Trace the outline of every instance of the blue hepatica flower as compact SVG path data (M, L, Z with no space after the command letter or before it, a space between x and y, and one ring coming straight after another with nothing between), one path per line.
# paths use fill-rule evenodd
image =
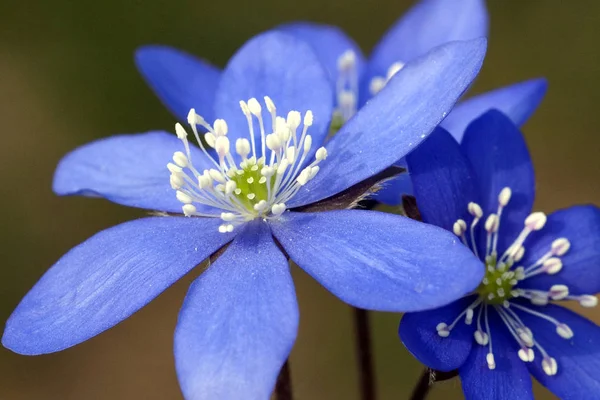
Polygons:
M184 56L168 75L158 54L174 55L163 48L145 48L137 58L158 87L167 88L175 76L188 76L190 87L172 85L168 97L175 105L180 88L183 105L218 76L218 90L193 97L195 107L220 117L211 124L194 110L188 111L189 130L178 124L175 136L162 132L117 136L88 144L67 155L59 164L53 184L56 194L101 196L116 203L158 211L163 215L139 219L102 231L63 256L28 293L8 320L1 343L17 353L32 355L59 351L87 340L130 316L203 260L222 249L222 253L190 287L179 316L174 345L177 374L186 399L267 399L291 349L297 333L298 309L286 255L343 301L361 308L389 311L415 311L441 306L473 290L483 277L479 262L450 232L394 215L362 210L309 211L388 167L427 137L478 73L485 51L485 39L448 44L409 64L324 147L319 147L326 137L333 111L332 90L325 71L307 43L279 31L258 35L239 50L222 73ZM212 148L203 148L200 129L207 131L203 138ZM450 279L460 273L463 280Z
M488 32L488 16L484 0L421 0L392 26L375 47L370 57L366 59L354 41L338 28L333 26L302 22L290 23L279 28L308 42L327 68L332 84L335 88L336 109L334 123L336 128L351 118L373 95L377 94L398 71L407 63L444 43L455 40L467 40L485 36ZM534 79L495 90L472 98L457 105L440 125L460 141L469 122L491 108L502 110L517 126L525 123L540 103L546 91L545 79ZM376 195L377 200L392 205L399 204L403 193L412 194L411 180L406 173L387 183ZM405 160L400 160L397 164L406 167Z
M532 399L530 374L562 399L597 399L600 392L600 328L577 314L551 302L574 299L583 307L597 306L596 293L600 291L600 210L592 205L571 207L547 215L531 211L534 199L534 172L527 148L519 129L502 113L492 109L471 123L460 146L448 132L439 127L425 143L407 157L419 209L424 221L454 232L480 259L486 274L476 291L453 303L438 309L404 315L399 328L400 337L411 352L428 367L444 371L458 369L466 399Z

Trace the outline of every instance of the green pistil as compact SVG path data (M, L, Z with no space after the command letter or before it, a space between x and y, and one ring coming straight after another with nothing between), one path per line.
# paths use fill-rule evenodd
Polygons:
M516 283L515 272L510 270L511 264L506 264L502 263L498 269L497 263L497 257L494 255L486 257L486 271L485 276L477 290L478 294L489 304L501 304L505 301L514 297L511 292Z
M235 182L238 190L233 194L249 211L254 212L254 206L262 200L267 200L268 196L267 184L272 182L273 177L264 179L260 172L264 165L261 160L258 164L248 165L236 171L231 180ZM254 194L252 199L247 196ZM262 178L263 183L260 183Z
M341 128L345 122L343 116L338 112L334 112L331 122L329 130L329 134L328 136L330 137L336 134Z

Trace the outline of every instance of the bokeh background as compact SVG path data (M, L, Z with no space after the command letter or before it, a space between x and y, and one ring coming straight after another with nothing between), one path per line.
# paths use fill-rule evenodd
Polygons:
M309 20L340 25L368 52L385 30L412 4L410 0L305 0L301 1L113 0L0 0L0 170L2 221L0 232L0 321L5 321L22 296L64 252L100 230L143 214L139 211L124 208L99 199L57 198L50 192L53 170L60 157L76 146L111 134L141 132L153 129L170 130L175 122L143 82L133 65L132 52L141 44L162 43L188 50L221 66L248 37L288 20ZM537 208L546 212L575 203L600 203L600 190L598 186L600 146L600 81L599 77L600 1L488 0L492 28L488 56L471 95L532 77L546 76L551 87L542 107L524 128L536 167L538 182ZM188 285L197 273L191 273L134 316L96 338L61 353L37 357L24 357L0 348L0 400L61 399L181 399L173 367L172 336L177 314ZM301 328L291 361L296 399L357 399L351 311L300 271L294 271L301 310ZM378 386L382 399L406 399L422 368L400 345L396 332L399 314L373 314ZM431 399L461 398L460 384L455 380L436 385ZM535 387L540 399L553 398L544 388ZM591 311L586 314L600 323L600 310Z

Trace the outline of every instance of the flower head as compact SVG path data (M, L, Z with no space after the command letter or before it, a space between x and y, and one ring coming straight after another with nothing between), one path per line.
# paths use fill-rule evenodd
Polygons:
M474 78L483 60L485 40L450 44L411 63L332 140L322 147L333 111L331 87L325 70L307 44L285 33L271 32L254 37L237 52L220 76L216 93L190 98L190 89L212 88L215 70L192 58L164 47L145 47L136 56L144 72L167 98L176 100L171 109L187 103L188 130L177 124L175 136L162 132L118 136L94 142L73 151L60 162L55 175L54 191L61 195L98 195L120 204L154 210L160 215L130 222L102 231L63 256L24 298L8 321L1 343L21 354L39 354L63 350L102 332L131 315L199 263L218 252L217 258L191 286L179 315L174 347L177 374L186 399L268 399L280 368L288 356L297 334L298 310L287 258L291 259L342 300L360 308L395 311L420 310L442 305L472 290L482 278L477 259L449 232L398 216L369 211L349 210L307 212L308 208L351 188L392 165L428 135ZM172 85L173 74L188 78L190 87ZM447 278L460 270L465 279L448 284ZM172 69L162 69L169 62L175 62Z
M481 398L493 393L496 398L532 399L529 372L561 398L584 398L596 390L600 377L593 367L598 361L595 351L600 344L597 339L600 329L592 323L572 312L550 303L573 299L585 308L597 305L596 293L600 290L600 277L594 270L600 261L600 210L594 206L576 206L547 215L541 212L531 212L535 185L531 160L521 133L506 115L492 109L468 126L463 142L459 145L448 132L440 128L418 149L407 157L412 176L417 203L423 219L453 232L481 261L485 274L477 289L460 300L440 309L404 315L400 327L400 337L412 353L429 367L446 371L458 369L467 399ZM573 388L569 381L582 382L581 387Z

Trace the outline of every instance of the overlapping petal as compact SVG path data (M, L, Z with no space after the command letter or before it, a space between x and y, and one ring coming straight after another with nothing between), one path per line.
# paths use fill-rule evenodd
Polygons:
M411 354L427 367L442 371L450 371L460 368L469 355L473 346L473 333L475 326L465 324L461 319L452 330L450 335L444 339L437 333L436 326L443 321L449 326L477 297L472 296L455 302L446 306L427 311L404 314L399 327L399 334L400 338Z
M527 146L522 134L510 119L497 110L491 110L475 120L468 127L462 142L461 146L470 161L478 180L478 185L481 191L481 206L485 216L498 211L498 196L504 187L510 187L512 194L510 201L504 210L500 222L498 246L498 253L502 254L507 247L515 240L518 234L523 228L524 221L531 211L535 195L535 180L533 167Z
M407 163L410 171L414 193L423 221L443 228L451 232L454 224L458 219L466 219L468 202L479 202L479 195L476 177L467 159L462 153L460 146L448 132L441 128L437 128L424 143L407 156Z
M556 359L558 368L557 374L553 376L548 376L541 367L542 357L537 353L535 361L527 364L532 375L540 382L560 398L565 400L596 399L600 398L600 327L574 312L560 306L548 305L542 310L536 309L569 326L575 335L570 339L564 339L557 334L554 326L548 321L529 315L521 313L524 323L533 331L535 338L548 353L548 354Z
M138 69L146 81L167 108L181 121L187 121L187 116L190 109L194 108L209 121L214 119L213 107L214 99L220 76L219 69L204 61L188 53L167 46L149 45L136 49L135 60Z
M461 141L468 125L475 119L491 109L497 109L506 115L515 125L520 126L524 124L534 112L542 101L547 89L547 81L543 77L522 82L491 91L468 99L459 103L440 125L446 129L454 136L457 141Z
M248 123L238 104L253 97L262 102L264 96L269 96L275 103L278 115L285 117L289 111L295 110L304 113L309 110L313 111L314 121L309 133L313 138L313 150L323 142L327 134L333 110L333 90L328 74L311 48L309 44L291 35L278 31L271 31L257 36L246 43L230 60L222 75L215 102L216 117L225 119L229 127L229 137L232 144L239 137L248 137ZM272 132L271 118L265 108L265 126L268 133ZM254 127L258 148L260 145L259 126L255 119Z
M477 400L481 399L498 400L512 399L517 400L533 400L531 379L525 363L518 356L516 343L494 310L490 308L489 314L490 318L491 340L496 367L492 371L488 367L486 357L488 353L488 346L482 346L475 344L469 357L459 370L462 385L466 400Z
M451 43L438 48L427 55L405 66L374 99L361 109L355 117L348 121L326 146L330 157L321 165L321 171L293 199L290 206L299 206L329 197L377 173L393 164L419 145L450 110L452 106L466 89L479 71L485 51L486 43L485 38L471 41Z
M288 261L273 242L268 226L261 221L256 221L249 224L216 262L193 283L187 295L179 317L175 335L175 353L177 372L181 387L187 400L213 399L234 400L240 399L259 400L268 399L275 385L279 370L287 358L296 337L299 316L294 287L289 270Z
M571 246L567 253L560 257L564 267L555 275L541 274L521 282L520 286L533 288L541 290L547 290L554 284L566 284L572 294L595 294L600 292L600 209L593 205L582 205L557 211L549 215L546 224L542 230L533 233L525 243L526 252L522 264L526 266L532 265L551 249L552 241L561 238L567 238L570 242Z
M184 151L183 143L174 135L158 131L143 134L125 135L118 135L95 141L80 147L65 156L60 162L55 172L53 184L53 191L59 195L80 195L96 197L100 196L119 204L153 210L181 213L181 203L177 200L169 179L170 173L166 165L172 158L174 151ZM191 146L191 153L194 164L199 169L208 168L212 166L199 149Z
M208 219L173 217L153 217L128 222L100 232L67 253L41 278L21 302L8 320L2 341L4 346L20 354L34 355L60 351L93 337L130 316L231 239L232 235L218 233L219 219Z
M292 260L340 299L356 307L381 311L418 311L444 305L466 294L478 285L483 275L481 263L454 235L440 228L411 220L397 215L362 210L342 210L316 213L287 213L278 220L271 222L273 232Z

